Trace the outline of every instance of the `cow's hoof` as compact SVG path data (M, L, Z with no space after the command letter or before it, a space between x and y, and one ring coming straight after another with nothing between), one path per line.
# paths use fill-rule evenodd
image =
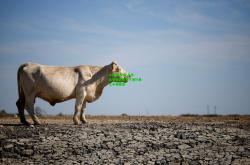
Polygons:
M34 125L41 125L41 123L36 123L35 121Z
M80 122L74 122L74 125L80 125Z
M80 123L80 121L76 118L74 117L73 119L74 125L79 125Z
M40 121L36 121L35 120L34 125L41 125L41 122Z
M86 121L82 121L83 126L84 125L87 125L89 123Z
M26 121L24 121L21 123L27 126L30 126L32 124Z

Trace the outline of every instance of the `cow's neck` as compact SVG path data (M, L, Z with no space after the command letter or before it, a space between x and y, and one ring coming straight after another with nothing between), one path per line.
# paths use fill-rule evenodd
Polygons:
M104 77L99 78L97 82L96 83L97 89L104 90L102 89L108 85L108 81L107 76L102 76Z
M95 79L96 85L96 95L100 96L101 95L104 88L105 87L108 85L108 73L109 75L108 69L107 67L103 67L102 69L95 74L93 78Z

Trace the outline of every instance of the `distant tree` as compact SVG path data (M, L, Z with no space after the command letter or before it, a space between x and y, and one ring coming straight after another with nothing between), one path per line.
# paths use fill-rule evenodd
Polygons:
M129 116L125 113L122 113L121 116Z
M194 114L189 113L185 114L181 114L180 116L189 117L197 117L201 115L197 114Z
M0 112L0 116L10 116L12 115L8 113L4 110L6 109L1 109Z
M61 111L58 115L57 113L57 116L63 116L63 113Z
M39 116L41 116L46 115L46 111L41 108L38 106L36 106L35 109L35 113Z
M0 116L2 117L9 116L13 116L13 114L6 112L6 110L5 109L1 109L0 112Z

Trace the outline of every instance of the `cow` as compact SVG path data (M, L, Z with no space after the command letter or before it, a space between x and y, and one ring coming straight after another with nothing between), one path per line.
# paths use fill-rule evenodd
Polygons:
M87 123L84 112L86 108L86 103L90 103L96 100L100 97L102 93L104 88L109 84L109 75L115 73L123 73L119 75L126 75L127 73L117 62L113 61L112 63L103 67L99 66L82 65L73 67L48 66L35 63L27 63L20 65L17 73L18 91L19 97L16 103L20 119L20 122L26 125L31 125L25 118L24 111L25 108L35 124L41 124L41 123L35 113L34 110L35 99L38 97L48 102L53 106L57 103L76 98L75 105L75 111L73 117L73 121L76 125L81 124L78 117L80 113L80 119L83 124ZM125 77L124 81L127 82Z

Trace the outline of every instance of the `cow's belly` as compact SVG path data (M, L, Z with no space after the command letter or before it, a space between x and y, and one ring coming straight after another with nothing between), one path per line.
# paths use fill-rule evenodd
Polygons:
M74 92L75 94L74 90L62 91L63 90L52 88L54 89L50 89L52 90L45 92L46 91L42 91L37 94L37 96L42 98L48 101L51 100L56 100L61 101L59 100L63 101L68 98L70 98L74 97Z
M75 82L65 79L61 79L60 81L60 78L55 79L51 78L53 79L46 80L46 82L39 85L38 89L39 89L37 96L51 103L55 103L64 101L75 97Z

